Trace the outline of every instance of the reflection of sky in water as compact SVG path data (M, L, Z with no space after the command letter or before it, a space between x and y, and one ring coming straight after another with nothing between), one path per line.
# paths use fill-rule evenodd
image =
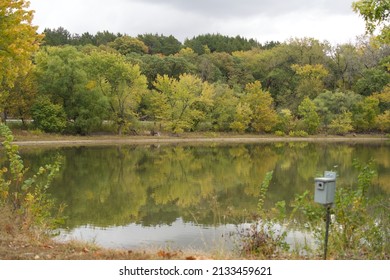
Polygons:
M102 228L89 226L84 226L76 228L70 231L62 231L58 239L61 240L72 240L76 239L95 243L98 245L108 248L132 249L147 248L163 248L167 247L171 249L194 249L202 251L208 251L225 249L229 250L233 249L237 243L238 234L242 229L249 228L250 224L242 224L238 226L230 224L213 227L205 227L189 223L185 223L179 218L170 225L161 225L153 227L147 227L133 223L126 226ZM307 236L299 232L290 232L287 236L287 242L293 246L296 244L304 244ZM276 226L274 229L277 233L280 227Z
M233 241L229 235L230 232L237 232L237 227L234 225L227 225L215 227L204 227L188 223L184 223L182 219L178 219L170 225L162 225L151 227L147 227L133 223L125 226L103 228L87 226L78 227L68 232L63 230L58 238L61 240L70 240L74 239L88 241L92 241L99 245L109 248L123 248L128 249L158 247L181 248L195 248L199 250L208 250L217 246L225 246L232 248Z

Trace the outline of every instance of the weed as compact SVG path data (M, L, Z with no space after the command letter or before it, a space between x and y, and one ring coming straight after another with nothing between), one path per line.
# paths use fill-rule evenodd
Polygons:
M328 251L331 258L336 259L390 259L390 218L388 214L390 207L388 199L369 199L367 195L368 190L372 185L372 181L375 176L374 165L372 161L364 165L354 160L353 165L358 171L357 185L353 187L339 187L336 192L334 205L331 209L331 220ZM326 213L326 208L314 202L311 192L307 191L296 196L291 204L291 212L287 215L285 201L279 202L269 211L265 211L264 204L269 184L272 178L272 172L268 172L261 186L257 210L253 224L240 232L241 243L240 251L245 257L269 258L283 258L289 250L289 246L286 242L287 233L297 230L313 238L314 242L308 243L306 239L304 244L296 244L295 248L288 253L288 258L312 258L316 259L321 256L324 244L325 227L324 220Z
M249 228L240 231L241 242L239 250L245 256L268 259L273 258L277 258L279 257L289 250L289 246L285 240L287 232L281 229L277 229L277 224L275 219L265 211L264 204L269 186L274 172L268 172L260 187L260 192L258 200L257 211L253 218L255 222L252 223ZM286 213L280 208L284 208L283 202L280 202L275 206L280 209L279 213Z
M5 124L0 124L0 137L5 138L2 143L7 161L6 166L0 168L0 207L8 207L22 218L22 225L27 230L39 229L44 231L52 229L56 227L57 223L61 221L61 215L64 205L60 206L55 216L51 215L56 203L48 195L47 191L55 176L58 172L60 167L61 158L58 158L53 164L44 166L39 168L38 172L31 177L27 178L26 174L28 169L24 164L19 154L18 146L13 144L13 136L9 128Z
M328 251L331 257L337 259L385 259L389 258L389 218L388 213L389 205L389 201L372 199L368 199L367 192L375 175L372 161L364 165L356 161L352 164L359 171L357 187L340 187L336 189L335 202L331 210L332 222L330 226ZM324 220L326 208L322 206L314 203L308 191L301 195L297 195L291 205L293 209L289 219L292 225L299 227L312 233L317 243L317 253L320 254L318 250L322 250L325 231Z

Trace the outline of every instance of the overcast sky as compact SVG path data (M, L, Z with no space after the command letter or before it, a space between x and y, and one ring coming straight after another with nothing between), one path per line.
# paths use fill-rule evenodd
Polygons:
M147 33L173 35L182 42L187 38L191 38L197 35L209 33L218 33L231 36L239 35L248 38L254 38L260 42L273 41L284 41L290 38L312 37L322 41L327 40L333 44L355 41L356 36L364 35L364 20L352 11L351 5L353 0L192 0L30 0L32 9L35 10L34 24L39 26L39 32L46 28L57 28L62 26L72 33L78 33L89 32L94 34L98 31L107 30L114 33L120 32L133 36Z

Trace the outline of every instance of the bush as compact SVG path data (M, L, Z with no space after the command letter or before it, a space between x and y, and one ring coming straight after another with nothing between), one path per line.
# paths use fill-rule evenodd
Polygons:
M37 101L33 106L31 110L32 111L32 115L34 122L34 126L39 129L46 132L53 133L59 132L63 132L66 127L66 115L64 110L61 105L53 104L48 98L42 97L37 99Z
M282 131L278 131L280 130L274 132L276 133L273 133L277 136L281 136L279 137L284 136L285 136L285 133Z
M389 226L390 222L387 210L388 202L368 198L367 194L368 190L371 186L371 182L375 175L372 161L365 165L355 161L353 164L359 172L357 180L357 186L337 187L334 204L331 210L332 221L330 225L328 251L330 256L335 259L388 259L390 256L390 235ZM292 204L293 210L290 219L290 226L294 226L307 230L312 233L318 244L323 245L325 230L324 220L326 208L315 203L307 190L303 195L297 196ZM322 254L322 245L317 248L319 256Z
M329 132L332 134L340 135L344 135L353 130L352 121L352 113L350 112L346 112L344 113L336 116L331 122L329 126Z
M302 117L301 121L304 125L304 129L307 133L311 134L315 134L317 131L319 127L320 123L320 119L317 113L317 108L315 104L310 98L306 97L301 103L298 108L298 114Z
M337 187L334 204L331 210L331 222L329 231L328 253L332 259L390 259L390 217L388 213L388 200L369 199L367 193L372 185L371 183L376 174L373 161L364 165L354 160L353 165L358 171L357 186ZM268 172L261 186L257 212L255 216L255 222L251 224L249 228L240 232L241 241L240 252L247 257L266 258L285 258L289 247L285 239L288 231L299 231L307 234L313 238L315 243L298 244L294 251L300 258L304 252L304 258L322 258L325 230L324 218L326 214L326 207L314 202L313 197L310 191L305 191L302 195L297 195L291 204L291 211L287 217L286 205L284 201L276 202L275 207L267 211L263 208L269 184L272 178L272 172ZM288 257L295 256L290 252Z
M291 131L289 132L289 136L294 137L307 137L308 135L308 133L307 132L302 130L297 130L299 131Z
M241 241L239 251L246 256L268 259L277 257L289 250L289 246L285 240L287 233L286 231L276 231L274 228L278 220L270 216L269 212L264 209L264 204L269 186L273 175L273 171L267 173L260 187L260 191L257 208L257 212L254 216L255 222L251 224L249 228L240 232ZM284 211L281 209L278 219L284 218ZM285 208L279 203L277 205L279 209Z
M6 138L2 143L6 154L7 160L6 166L0 167L0 207L8 208L18 214L22 220L23 227L27 230L32 229L49 230L54 228L61 219L60 215L63 209L63 206L60 207L56 216L52 217L52 212L55 207L54 201L50 197L47 192L50 185L55 176L59 171L61 158L58 158L53 164L40 167L37 173L31 177L26 178L26 174L28 170L19 154L18 146L12 144L13 140L13 136L9 128L5 124L0 124L0 137Z
M381 132L390 132L390 110L386 110L383 114L377 116L375 120L376 126Z

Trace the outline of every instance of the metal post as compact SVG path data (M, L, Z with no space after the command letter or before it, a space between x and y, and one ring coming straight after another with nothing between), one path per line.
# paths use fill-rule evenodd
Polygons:
M325 236L324 253L324 260L328 259L327 258L327 254L328 238L329 234L330 216L330 211L331 205L327 204L329 205L326 205L326 229Z

